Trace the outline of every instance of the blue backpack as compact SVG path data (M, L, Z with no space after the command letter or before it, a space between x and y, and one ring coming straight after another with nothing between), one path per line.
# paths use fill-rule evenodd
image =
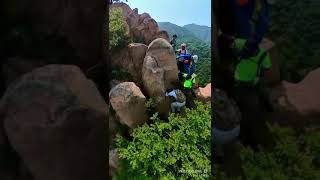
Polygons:
M192 54L180 54L179 57L180 62L181 61L186 60L191 60L192 56Z

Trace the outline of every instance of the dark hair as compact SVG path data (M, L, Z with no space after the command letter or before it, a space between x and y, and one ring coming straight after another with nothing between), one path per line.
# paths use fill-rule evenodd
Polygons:
M172 91L174 90L171 88L169 89L168 90L167 88L166 93L168 93Z
M174 34L173 37L177 38L177 36L178 35Z

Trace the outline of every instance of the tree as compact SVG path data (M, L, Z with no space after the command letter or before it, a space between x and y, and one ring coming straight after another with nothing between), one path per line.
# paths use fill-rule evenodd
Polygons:
M112 8L109 12L109 50L113 50L117 48L122 47L127 44L130 39L129 32L129 28L126 22L123 18L122 13L122 9L118 8Z

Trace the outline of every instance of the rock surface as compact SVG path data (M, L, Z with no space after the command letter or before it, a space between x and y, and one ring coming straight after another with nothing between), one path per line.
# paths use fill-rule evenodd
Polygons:
M145 84L149 82L153 82L156 80L149 79L149 81L147 76L148 72L156 72L152 70L156 70L158 68L162 70L163 72L163 78L162 82L158 80L158 83L162 83L163 81L164 87L166 89L162 89L162 92L169 88L174 88L175 85L178 80L178 70L176 62L175 55L174 51L171 45L165 39L159 38L150 43L150 44L147 51L146 56L143 67L143 83ZM147 92L151 95L153 95L153 93ZM145 87L149 89L153 87ZM159 78L161 79L161 72Z
M119 159L118 154L116 149L114 150L109 151L109 174L114 174L114 171L118 169L119 165Z
M149 44L155 39L159 37L166 38L169 42L169 38L170 37L166 36L164 32L160 31L159 27L156 21L152 18L150 16L148 13L144 13L140 15L137 10L131 10L131 9L127 4L123 3L116 3L111 5L111 8L121 8L123 11L123 16L129 26L129 29L131 37L137 42L143 43L147 45Z
M211 83L207 84L204 88L200 87L198 90L197 94L196 94L198 99L203 102L211 102Z
M282 84L283 91L278 100L278 104L280 108L286 111L294 111L304 116L312 115L313 114L318 116L319 119L320 115L320 94L319 96L320 88L319 80L320 78L320 68L319 68L309 73L301 82L295 84L284 81Z
M141 82L142 76L142 67L145 55L148 47L146 45L139 43L132 43L127 46L128 47L123 49L119 52L112 55L112 65L114 66L118 66L130 73L136 82Z
M132 82L125 82L117 85L112 89L111 90L109 94L110 102L117 115L119 116L120 122L130 127L131 128L135 128L141 125L147 121L148 117L146 113L146 109L145 105L146 101L146 98L142 93L138 87Z
M35 180L65 180L106 179L107 175L105 171L106 163L105 145L107 132L106 133L107 106L92 81L88 80L82 73L78 67L69 65L49 65L37 69L25 75L10 85L1 102L0 111L2 115L3 119L4 128L11 145L21 158L31 173Z

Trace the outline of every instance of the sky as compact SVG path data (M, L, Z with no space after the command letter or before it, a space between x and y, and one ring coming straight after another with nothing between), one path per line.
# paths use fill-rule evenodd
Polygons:
M154 19L158 22L170 22L180 26L193 23L199 25L205 25L211 27L211 0L128 0L127 4L129 5L131 9L138 8L139 15L145 12L149 14Z

